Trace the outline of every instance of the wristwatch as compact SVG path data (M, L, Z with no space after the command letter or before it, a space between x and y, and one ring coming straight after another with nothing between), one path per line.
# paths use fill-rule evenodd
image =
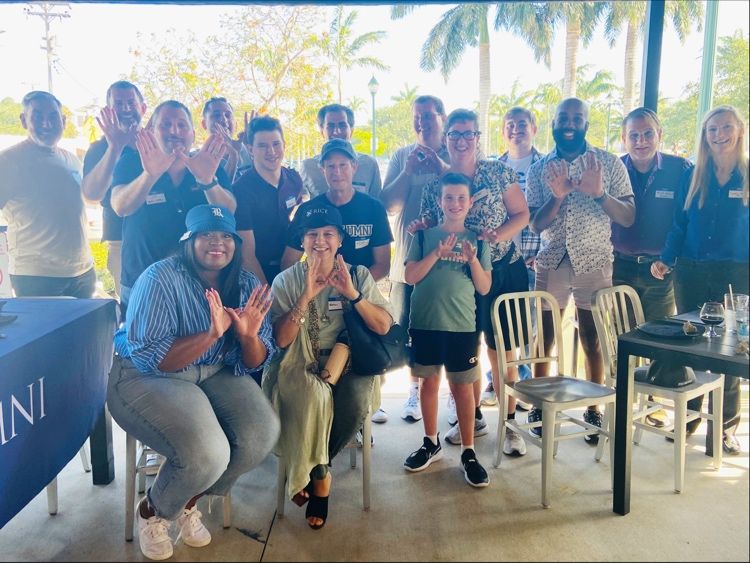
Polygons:
M602 195L597 197L594 197L593 200L594 201L597 203L601 204L604 199L605 199L607 195L607 191L603 191Z
M351 300L350 299L350 303L353 307L355 305L363 299L363 295L361 291L360 292L359 290L358 295L355 299Z
M196 186L203 190L207 190L212 188L218 184L218 180L216 176L214 176L210 183L206 184L200 183L196 178Z

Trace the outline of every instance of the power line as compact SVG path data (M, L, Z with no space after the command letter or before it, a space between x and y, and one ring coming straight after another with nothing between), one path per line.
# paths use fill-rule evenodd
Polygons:
M67 13L71 6L66 2L51 1L49 2L29 2L29 7L23 9L27 16L35 16L43 19L45 27L45 33L42 38L44 43L39 47L46 52L47 62L48 90L51 94L53 92L52 77L52 71L54 60L54 44L55 36L50 34L50 24L53 20L58 19L69 18L71 14ZM54 11L58 8L62 8L62 12ZM33 11L36 7L39 11Z

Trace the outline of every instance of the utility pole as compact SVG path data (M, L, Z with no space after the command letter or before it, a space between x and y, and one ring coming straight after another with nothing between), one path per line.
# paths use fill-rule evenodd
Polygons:
M55 19L70 18L68 11L70 7L67 2L49 1L51 2L30 2L28 7L24 9L27 16L37 16L43 19L45 27L45 34L43 37L44 42L40 48L46 52L47 61L48 91L53 94L52 71L54 52L54 44L55 36L50 34L50 23ZM55 12L58 7L62 9L62 12ZM34 11L35 7L39 11Z

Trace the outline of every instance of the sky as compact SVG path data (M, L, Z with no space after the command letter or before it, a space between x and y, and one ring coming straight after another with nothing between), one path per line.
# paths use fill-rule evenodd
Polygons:
M136 33L158 33L169 27L207 34L217 33L220 14L242 9L236 6L195 6L70 4L69 18L54 21L51 28L56 38L58 62L53 78L55 94L70 108L102 103L107 86L114 81L129 74L134 61L129 49L137 46ZM449 108L472 106L478 99L478 48L467 49L459 66L446 83L438 72L425 73L418 67L420 49L430 29L451 5L421 6L403 20L391 21L388 5L348 6L360 12L355 31L386 30L388 39L366 54L376 55L392 68L388 72L374 71L380 86L375 106L384 106L407 84L418 87L419 93L431 93L440 96ZM43 23L40 18L24 15L25 4L0 4L0 66L0 99L8 97L18 100L30 89L47 89L46 57L42 48ZM563 72L564 33L557 31L550 69L535 62L530 49L518 39L506 32L491 32L492 93L508 92L514 80L532 84L561 80ZM678 97L686 83L699 79L704 32L692 32L683 46L668 23L665 30L660 89L665 96ZM581 47L579 63L612 70L621 83L624 49L624 35L611 50L600 29L589 47ZM719 10L719 36L730 34L740 28L747 38L750 4L747 0L722 0ZM354 69L346 73L343 100L356 96L366 101L364 115L357 117L360 123L369 119L370 95L367 86L373 70Z

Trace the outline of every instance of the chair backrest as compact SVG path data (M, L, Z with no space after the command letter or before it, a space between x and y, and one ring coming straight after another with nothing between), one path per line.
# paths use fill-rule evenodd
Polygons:
M643 310L638 293L631 287L624 284L596 291L592 297L592 312L599 341L601 346L607 379L607 384L611 384L615 377L617 365L617 348L618 336L631 330L645 321Z
M507 367L516 367L523 364L556 363L558 372L564 368L560 307L553 295L544 291L526 291L503 294L494 300L491 310L493 328L497 350L498 364L501 377L506 378ZM546 356L544 350L544 329L541 315L543 309L552 313L554 337L550 355ZM500 307L504 308L505 315L508 320L508 334L502 333L499 315ZM532 303L535 307L534 314L536 318L536 335L532 330ZM506 346L513 352L513 360L507 360L505 356Z

